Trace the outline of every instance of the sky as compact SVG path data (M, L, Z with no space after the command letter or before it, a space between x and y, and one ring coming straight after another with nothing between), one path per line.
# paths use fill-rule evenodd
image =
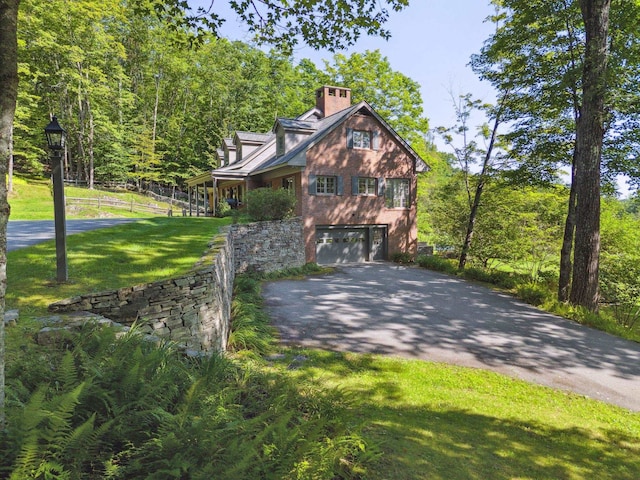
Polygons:
M355 45L340 52L346 55L379 49L382 54L387 57L392 69L401 73L420 84L425 116L429 119L431 128L452 126L455 122L451 93L455 95L470 93L476 98L488 102L494 101L493 89L479 81L468 65L471 55L478 52L492 31L492 25L483 21L493 12L487 0L411 0L410 5L400 12L390 12L390 18L385 27L392 33L389 41L376 37L361 37ZM244 25L233 16L229 16L222 30L223 36L235 40L250 41ZM300 46L293 51L295 59L310 58L318 67L323 68L322 59L332 60L333 54L327 51L318 51L306 46ZM190 5L205 4L209 4L211 0L190 0ZM221 8L224 2L218 0L215 8ZM436 142L440 148L441 144L436 138Z

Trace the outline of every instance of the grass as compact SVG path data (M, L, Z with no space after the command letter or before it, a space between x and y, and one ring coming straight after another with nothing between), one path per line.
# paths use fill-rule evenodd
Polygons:
M367 457L366 472L359 478L400 480L407 479L640 479L640 414L579 396L533 385L490 372L425 362L375 356L287 348L271 360L256 360L256 355L236 354L236 362L246 362L262 376L280 379L299 388L298 410L301 425L306 417L328 414L314 405L315 395L324 391L344 397L349 408L333 410L328 425L347 425L361 435L367 450L378 454ZM50 302L73 295L151 281L184 272L197 261L219 226L230 221L210 218L159 218L68 237L70 283L59 286L52 281L55 275L54 243L49 242L9 253L7 306L29 316L43 314ZM18 327L7 328L7 365L32 365L45 379L56 372L30 341L29 319L21 319ZM254 282L246 282L248 293L235 299L260 312L262 300ZM255 386L245 378L247 397L258 398L271 383ZM261 323L262 335L269 335L263 314L253 316ZM243 329L251 328L251 315L245 315ZM245 332L240 345L253 339ZM309 471L303 478L317 478ZM236 304L237 310L250 310ZM188 437L196 445L199 439ZM261 427L268 431L269 422ZM211 442L213 431L206 438ZM349 462L348 456L339 460Z
M9 201L11 208L10 220L50 220L54 219L53 204L53 195L50 181L42 178L29 178L14 176L13 183L13 191L9 196ZM164 206L165 212L168 206L143 195L131 192L122 192L118 193L104 190L91 190L79 187L65 186L65 197L93 198L100 197L112 197L127 201L143 204ZM113 217L146 218L153 215L146 213L129 212L129 210L104 207L99 209L95 205L71 209L67 207L67 219Z
M353 412L364 429L361 434L369 450L380 452L375 463L368 465L369 474L363 477L373 479L508 479L640 479L640 414L584 397L521 381L491 372L423 361L305 349L283 348L280 356L271 356L264 367L301 384L314 383L322 388L340 391L350 400L351 410L338 423L353 422ZM241 278L236 288L244 286L243 295L235 298L255 308L261 305L260 289L251 281ZM255 315L256 329L264 328L264 315ZM244 318L242 328L247 329L248 320Z
M69 282L62 284L55 283L56 269L55 242L51 241L7 253L7 288L6 303L8 309L18 308L22 314L41 315L45 313L48 304L61 299L85 293L114 289L162 279L188 271L205 252L208 243L222 225L229 224L231 219L175 217L158 217L133 223L71 235L67 239Z
M283 375L296 377L301 381L314 381L326 388L337 388L357 399L354 406L366 427L364 439L379 446L381 457L370 469L372 479L592 479L640 479L640 415L596 401L519 381L490 372L419 361L412 361L369 355L342 354L312 350L285 350L286 357L271 366ZM292 358L302 355L308 359L294 370L289 367Z

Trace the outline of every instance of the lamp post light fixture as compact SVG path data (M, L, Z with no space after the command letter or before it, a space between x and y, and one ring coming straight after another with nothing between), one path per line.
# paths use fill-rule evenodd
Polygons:
M68 281L66 242L66 231L65 208L64 187L62 163L62 154L65 144L65 138L66 132L58 123L56 116L53 116L50 122L44 129L49 149L52 151L52 170L54 202L55 234L56 248L57 282L64 282Z

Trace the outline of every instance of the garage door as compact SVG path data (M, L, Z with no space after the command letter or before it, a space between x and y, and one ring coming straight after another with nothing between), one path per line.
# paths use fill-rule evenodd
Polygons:
M318 264L339 263L366 262L367 256L367 232L363 229L352 229L348 230L340 229L318 229L316 233L316 260Z
M352 263L365 262L370 259L375 260L384 259L384 241L386 237L386 229L372 226L364 226L355 228L333 227L320 227L316 229L316 262L320 264L345 263Z

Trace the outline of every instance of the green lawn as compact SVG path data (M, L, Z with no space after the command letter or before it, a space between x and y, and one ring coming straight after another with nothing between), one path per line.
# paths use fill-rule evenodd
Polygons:
M53 196L51 182L45 179L14 177L13 182L13 191L9 196L9 203L11 207L10 220L50 220L54 219L53 204ZM168 210L168 204L164 204L149 197L131 192L116 193L108 191L69 186L67 184L65 191L65 197L95 198L100 197L111 197L126 201L142 204L162 206L164 211ZM154 216L148 213L132 212L127 209L121 209L92 206L84 206L71 208L67 207L67 219L82 218L117 217L144 218Z
M326 388L337 388L351 399L353 409L364 426L364 437L379 448L381 455L366 478L398 480L405 479L640 479L640 415L583 397L533 385L490 372L419 361L411 361L377 356L333 353L311 350L287 350L287 360L275 362L272 368L284 375L314 381ZM309 359L296 369L286 368L294 355L305 355Z
M217 232L220 226L230 223L230 219L182 217L158 217L133 223L68 236L67 243L69 282L62 284L55 283L56 269L55 244L53 240L27 248L9 252L7 256L7 290L6 301L8 309L17 308L24 314L43 315L49 303L75 295L118 288L158 280L188 271L205 252L208 243Z

